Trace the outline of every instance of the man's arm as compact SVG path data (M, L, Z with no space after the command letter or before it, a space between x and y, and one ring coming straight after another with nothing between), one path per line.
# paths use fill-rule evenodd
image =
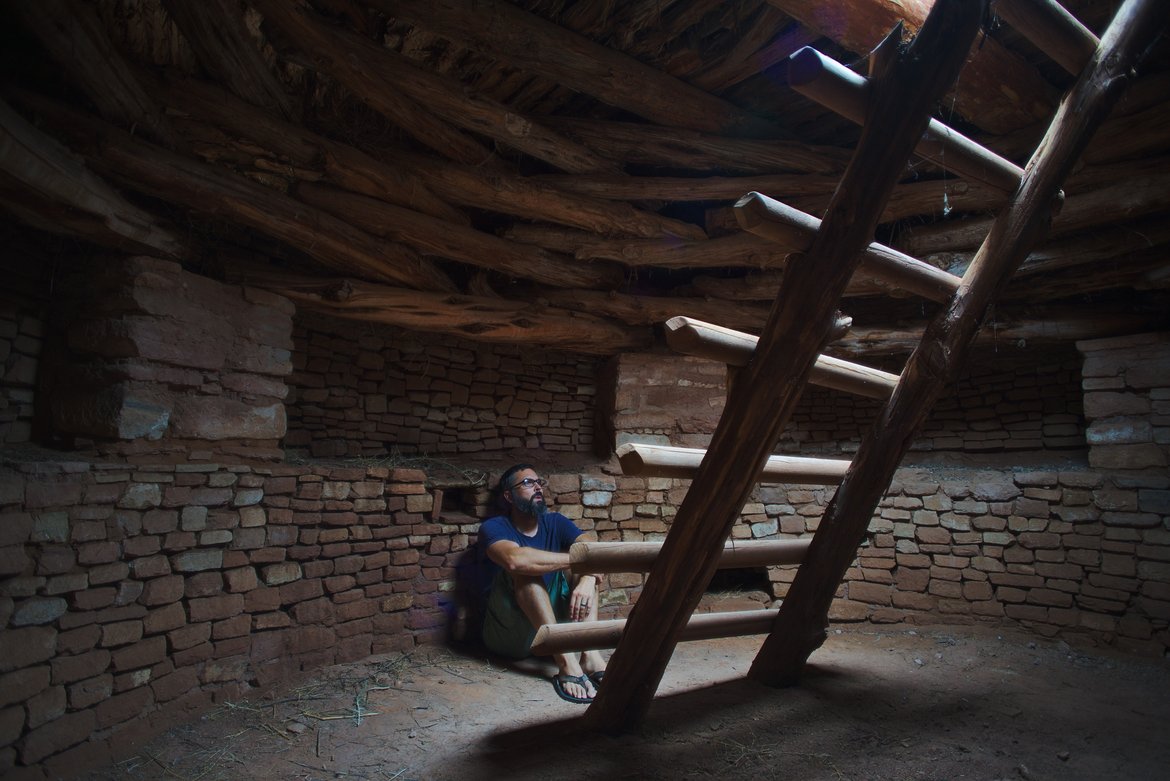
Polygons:
M498 540L487 547L486 552L490 559L509 573L530 576L542 575L569 568L569 557L567 553L552 552L530 547L523 547L510 540Z

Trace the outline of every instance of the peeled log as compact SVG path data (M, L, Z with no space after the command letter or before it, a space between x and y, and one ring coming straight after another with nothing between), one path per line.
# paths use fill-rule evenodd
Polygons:
M959 278L915 258L874 242L863 250L861 264L867 274L891 286L937 301L945 301L959 287ZM743 229L797 251L803 251L811 247L822 224L820 220L759 193L748 193L735 204L735 217Z
M1053 89L1033 66L992 38L983 35L971 48L968 62L954 88L957 110L971 122L991 132L1002 133L1018 129L1046 117L1056 101ZM832 0L767 0L774 6L847 49L860 54L870 52L899 21L905 21L908 33L916 33L933 5L927 0ZM1009 91L1003 85L1012 85Z
M570 568L574 574L598 574L640 572L648 572L661 550L662 542L576 542L570 548ZM721 569L750 568L799 564L808 548L812 538L776 540L746 540L727 543L717 566Z
M537 632L531 647L532 654L541 655L598 649L616 648L628 623L624 618L600 621L567 623L542 626ZM692 615L682 628L678 640L683 642L767 633L778 614L778 609L718 612Z
M720 361L732 366L745 366L751 358L757 346L758 338L752 335L741 333L688 317L674 317L665 325L667 343L675 350L684 354L699 356ZM887 398L897 384L898 375L847 362L830 356L819 355L808 378L814 384L864 396L882 399Z
M666 477L678 479L692 479L706 452L700 449L653 445L637 443L626 443L616 450L624 474L645 477ZM849 467L849 460L788 456L770 456L757 478L762 483L825 485L837 485Z

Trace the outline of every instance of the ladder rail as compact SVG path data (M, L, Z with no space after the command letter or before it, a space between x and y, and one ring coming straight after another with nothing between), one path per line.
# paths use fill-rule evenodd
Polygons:
M931 323L903 372L897 389L862 442L845 477L825 511L807 555L783 603L773 629L758 654L748 675L773 686L794 683L809 655L825 640L828 610L836 590L862 542L873 513L917 431L947 384L953 381L990 306L1027 255L1045 234L1064 182L1095 131L1105 119L1132 76L1134 66L1164 28L1168 9L1162 0L1127 0L1106 32L1093 58L1061 105L1027 168L1019 190L995 221L950 304Z
M740 370L708 451L677 514L639 600L607 668L607 681L585 714L586 726L603 731L622 731L640 720L649 706L680 634L713 574L724 543L762 467L796 405L815 360L831 330L838 302L864 250L872 241L880 215L937 102L957 76L982 19L985 3L968 0L938 0L918 35L906 50L890 56L900 43L900 25L877 51L883 66L871 89L872 116L808 254L792 260L752 361Z

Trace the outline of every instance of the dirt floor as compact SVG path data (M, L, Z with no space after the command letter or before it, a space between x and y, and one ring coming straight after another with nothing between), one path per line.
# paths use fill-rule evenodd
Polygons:
M121 779L401 780L414 779L603 779L770 778L795 779L1170 779L1170 666L1164 661L1133 658L1004 630L970 627L865 627L834 630L823 648L813 655L801 686L785 689L762 688L743 678L762 639L741 638L680 644L646 720L637 731L615 738L582 732L575 720L585 708L558 700L545 676L553 668L535 660L525 669L507 668L478 656L435 647L327 668L311 680L252 700L227 704L155 740L130 759L85 777L94 781Z

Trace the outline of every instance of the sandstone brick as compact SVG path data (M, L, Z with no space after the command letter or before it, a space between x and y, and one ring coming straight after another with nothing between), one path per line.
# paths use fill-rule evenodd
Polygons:
M149 612L143 619L144 634L148 636L168 631L182 625L186 622L186 613L181 603L176 602Z
M102 674L81 681L68 687L67 693L68 697L68 705L71 710L78 710L93 706L109 698L113 692L113 676L109 674Z
M140 600L144 604L151 607L177 602L183 597L185 585L183 576L175 574L152 579L146 582Z
M184 581L184 589L183 596L188 599L212 596L223 591L223 575L218 571L196 573L187 576Z
M265 566L261 570L261 578L266 585L273 586L278 586L298 580L302 577L301 565L295 562L281 562Z
M0 709L16 703L21 703L48 689L51 681L50 669L49 665L41 665L36 667L28 668L13 672L0 674Z
M69 684L77 681L95 676L106 670L110 663L111 655L107 649L98 649L82 654L69 656L63 655L56 656L51 662L52 681L57 684Z
M194 622L227 618L240 614L244 609L244 597L239 594L227 594L223 595L189 600L188 606L190 620Z
M143 621L119 621L102 625L102 648L112 648L142 640L143 632Z
M197 688L199 683L196 672L192 667L181 668L170 674L156 679L151 682L151 687L154 693L155 700L160 703L168 702Z
M92 650L99 643L101 632L101 626L92 623L81 627L68 630L58 635L57 650L58 656L72 656Z
M20 760L27 765L33 765L54 754L58 753L87 739L97 726L95 711L88 709L67 714L26 734L19 745Z
M151 711L154 704L154 693L149 687L143 686L114 696L97 706L94 710L98 727L103 728L109 727L129 721Z
M323 592L323 586L320 579L306 579L278 586L280 603L287 605L322 596Z
M247 614L243 614L214 623L212 627L212 639L219 641L234 638L239 638L248 635L251 629L252 621L251 616Z
M292 607L289 612L294 620L303 625L327 625L333 623L334 617L333 603L327 598L319 598L300 602Z
M195 572L213 569L220 569L222 565L224 552L220 549L198 549L181 552L171 557L171 565L176 572Z
M229 593L240 593L250 591L259 586L259 580L255 568L250 566L243 566L223 572L225 588Z

